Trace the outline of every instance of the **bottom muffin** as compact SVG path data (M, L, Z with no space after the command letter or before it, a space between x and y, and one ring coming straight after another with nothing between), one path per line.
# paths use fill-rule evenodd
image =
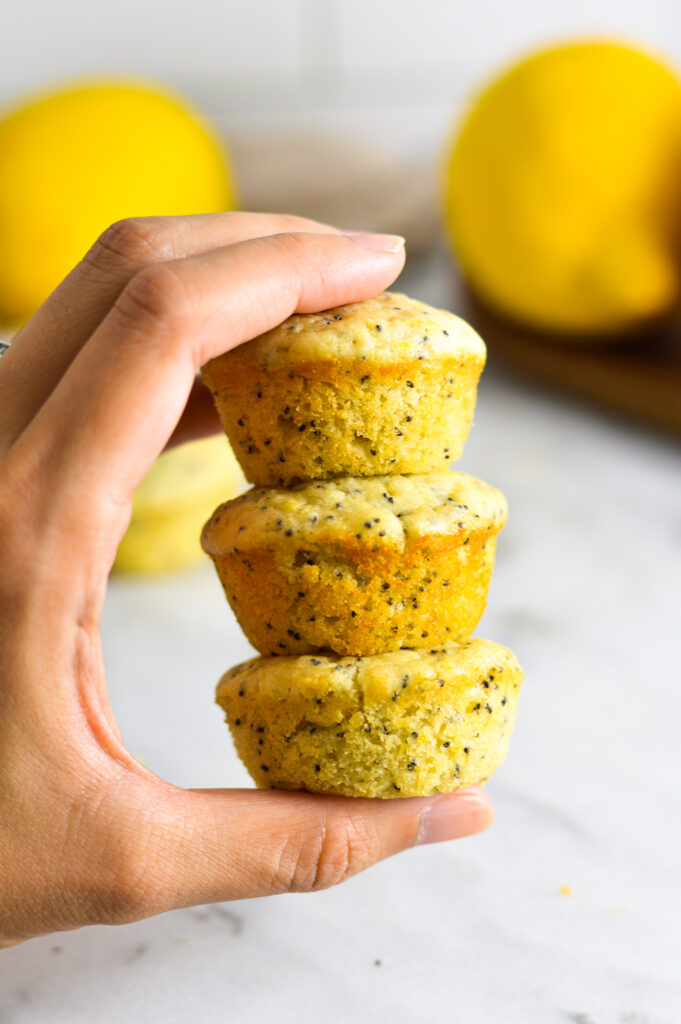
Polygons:
M240 467L224 436L216 435L180 445L163 453L151 468L134 493L129 527L119 546L113 569L120 573L159 574L185 568L204 559L197 537L207 513L218 501L243 490L244 482Z
M484 639L474 639L431 649L405 650L365 657L311 656L258 658L232 668L219 681L216 699L225 712L238 754L259 787L319 792L349 796L390 798L428 795L486 781L504 759L515 719L522 672L511 650Z

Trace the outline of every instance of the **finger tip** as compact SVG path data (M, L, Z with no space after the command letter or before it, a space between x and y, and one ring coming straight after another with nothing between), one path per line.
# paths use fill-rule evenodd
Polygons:
M425 807L420 816L416 846L446 841L481 833L491 825L494 819L494 810L490 800L485 791L479 786L473 786L440 797Z
M365 248L383 253L396 254L402 254L405 250L405 238L400 235L384 234L354 231L348 231L345 235L355 243Z

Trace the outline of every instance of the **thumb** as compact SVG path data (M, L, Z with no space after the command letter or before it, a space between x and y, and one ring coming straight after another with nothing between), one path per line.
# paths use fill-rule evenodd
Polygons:
M140 916L191 905L295 891L307 892L330 887L398 852L416 845L464 837L484 830L494 818L487 794L478 786L423 798L380 800L321 796L313 794L242 790L173 791L160 807L157 801L145 832L144 857L147 865L139 865L135 875L149 887Z

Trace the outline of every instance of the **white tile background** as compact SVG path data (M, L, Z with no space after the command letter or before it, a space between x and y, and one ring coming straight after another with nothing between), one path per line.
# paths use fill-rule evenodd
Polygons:
M307 109L452 102L495 66L539 42L566 36L604 33L632 38L681 58L681 18L675 10L676 0L455 0L183 0L22 0L3 18L0 102L9 102L27 90L61 78L105 72L123 72L158 77L177 85L216 114Z
M3 20L0 35L0 105L10 104L32 90L66 79L111 73L155 78L178 88L215 118L232 149L242 208L286 210L329 221L405 234L412 258L439 236L439 157L467 96L500 67L536 46L568 37L601 35L629 39L681 61L681 0L93 0L20 0Z

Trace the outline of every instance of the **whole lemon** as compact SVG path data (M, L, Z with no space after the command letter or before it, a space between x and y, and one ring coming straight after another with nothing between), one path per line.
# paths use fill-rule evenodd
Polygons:
M30 316L108 225L119 219L132 216L188 214L229 209L234 201L228 158L211 127L199 112L182 99L161 88L131 81L93 81L41 95L9 112L0 123L0 320L18 322Z
M544 50L511 68L475 98L446 155L445 200L448 234L463 272L474 292L499 313L538 329L576 335L626 333L669 313L679 301L680 275L676 254L681 204L681 83L667 67L647 54L615 42L581 42Z

